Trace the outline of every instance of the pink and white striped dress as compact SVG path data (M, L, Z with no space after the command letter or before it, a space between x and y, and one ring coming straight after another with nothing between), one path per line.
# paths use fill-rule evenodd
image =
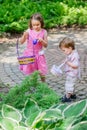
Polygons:
M24 51L23 55L26 56L30 56L35 55L36 58L35 63L30 64L26 65L20 65L20 69L24 74L28 75L32 73L37 70L43 75L46 75L47 73L47 65L45 57L45 55L43 54L38 53L41 51L43 47L41 43L39 41L37 44L33 45L33 41L34 39L38 39L39 37L44 39L44 35L46 32L45 28L44 30L43 28L39 33L33 30L29 29L27 31L29 34L29 38L27 40L27 46L25 50Z

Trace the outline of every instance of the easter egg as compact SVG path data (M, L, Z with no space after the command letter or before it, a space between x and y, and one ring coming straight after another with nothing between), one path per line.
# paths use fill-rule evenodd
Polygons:
M34 39L33 42L34 45L38 43L38 39Z

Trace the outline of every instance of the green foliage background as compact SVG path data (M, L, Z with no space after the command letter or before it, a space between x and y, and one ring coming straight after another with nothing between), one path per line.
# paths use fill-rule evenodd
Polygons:
M81 26L85 26L87 23L87 1L83 0L0 0L0 32L9 32L13 33L15 32L20 33L25 30L28 26L28 22L30 17L33 13L40 12L42 15L44 19L45 23L45 28L50 28L57 27L61 25L66 26L71 26L72 24L76 24Z

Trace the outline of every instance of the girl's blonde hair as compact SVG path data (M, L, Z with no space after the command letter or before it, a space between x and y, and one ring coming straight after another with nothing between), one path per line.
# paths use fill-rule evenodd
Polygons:
M75 42L70 38L66 37L62 39L59 44L59 48L66 47L64 48L68 48L71 47L74 51L75 47Z
M44 26L44 21L41 14L40 13L36 13L34 14L30 17L29 26L31 30L32 28L32 20L36 20L40 21L41 25L41 28L45 27Z

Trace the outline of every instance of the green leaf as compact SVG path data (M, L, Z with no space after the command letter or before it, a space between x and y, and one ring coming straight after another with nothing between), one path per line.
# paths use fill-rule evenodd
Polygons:
M70 130L68 129L72 127L71 126L75 123L73 122L77 121L77 118L75 117L71 117L63 119L62 124L60 127L62 130Z
M81 122L71 127L70 130L87 130L87 121L82 121L84 122Z
M40 110L36 102L32 99L28 99L25 104L25 106L23 112L24 117L27 118L33 114L31 113L39 112Z
M65 104L60 104L57 108L61 110L62 111L69 105Z
M13 129L15 130L30 130L28 127L18 126Z
M33 123L35 119L40 113L41 112L37 111L33 113L26 119L26 121L25 122L27 126L32 126Z
M46 113L43 120L49 121L50 120L57 120L55 119L59 120L62 119L62 115L60 110L58 109L49 109L45 111Z
M42 121L44 116L46 113L44 112L40 113L39 114L35 119L32 125L32 128L35 128L38 123Z
M5 130L14 130L14 128L18 125L14 120L7 118L0 118L0 126Z
M63 113L62 113L64 117L68 118L72 116L76 116L77 117L81 115L86 111L87 105L87 100L82 100L77 102L76 102L70 105L64 109Z
M15 120L16 122L20 122L22 118L22 117L19 111L11 106L4 104L2 107L2 115L3 117L7 117L7 118Z

